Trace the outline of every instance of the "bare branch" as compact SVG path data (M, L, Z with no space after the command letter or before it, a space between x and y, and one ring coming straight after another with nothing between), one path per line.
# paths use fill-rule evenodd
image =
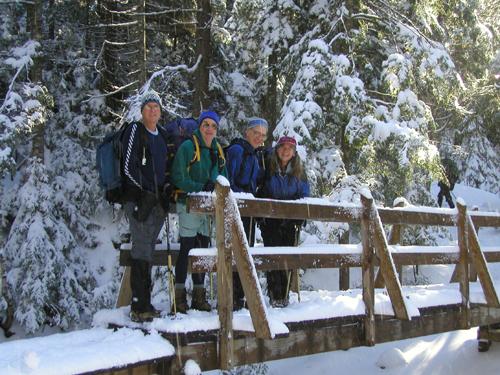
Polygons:
M88 99L82 100L81 104L82 103L86 103L94 99L98 98L111 96L120 92L129 87L138 83L140 81L136 80L132 82L118 88L112 92L109 92L105 94L97 95L90 96Z

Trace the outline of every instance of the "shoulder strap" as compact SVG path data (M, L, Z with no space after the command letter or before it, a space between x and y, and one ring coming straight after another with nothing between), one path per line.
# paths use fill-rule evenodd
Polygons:
M194 154L192 159L189 164L189 167L200 160L201 156L200 144L198 138L194 133L191 138L192 141L194 146ZM224 152L222 147L217 141L217 147L219 158L218 156L219 161L218 163L219 173L223 169L225 165L225 161Z
M192 159L189 164L189 166L190 166L199 161L200 161L201 156L200 155L200 146L199 141L196 135L194 133L191 138L194 146L194 155Z
M217 142L217 147L219 155L219 162L218 169L219 167L219 172L221 172L225 165L226 161L223 149L221 145Z

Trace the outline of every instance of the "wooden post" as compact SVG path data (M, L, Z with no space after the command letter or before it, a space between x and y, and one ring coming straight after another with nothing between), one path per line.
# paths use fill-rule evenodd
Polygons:
M229 224L226 223L224 210L228 203L229 187L216 183L215 190L216 194L215 211L216 231L217 263L217 283L218 291L217 295L218 307L218 312L220 324L219 337L219 361L221 370L230 370L233 366L233 356L234 352L233 341L233 332L232 321L233 313L232 309L233 301L232 255L230 246L231 240L231 232Z
M467 229L468 233L468 242L471 258L480 281L485 297L487 304L492 307L500 307L498 296L495 289L483 252L481 250L479 241L471 217L467 214L466 218L468 227Z
M270 324L268 320L262 292L253 260L249 253L248 244L245 238L245 233L242 226L233 221L231 227L232 239L232 246L238 272L244 292L255 332L256 337L266 339L272 339ZM239 212L235 201L228 203L233 204L233 209L229 210L229 214L239 218Z
M474 282L478 281L477 280L478 275L474 264L473 262L470 266L469 271L469 281ZM472 228L474 229L477 238L477 236L479 232L479 226L475 226L472 222ZM478 206L474 206L472 209L472 211L479 211L479 210ZM470 236L469 238L469 247L470 245ZM470 217L470 214L468 214L468 217Z
M132 296L132 293L130 283L130 276L131 268L130 266L126 266L123 273L121 281L120 288L115 307L118 308L124 306L130 305Z
M458 211L457 226L457 232L459 251L459 262L457 265L460 286L460 290L462 298L462 317L461 326L465 329L470 328L469 290L468 254L467 233L467 210L465 205L460 200L456 202Z
M401 236L403 228L404 227L400 224L394 224L391 230L391 232L389 238L389 244L392 245L401 244ZM402 285L403 279L403 265L396 264L396 267L401 285ZM406 200L401 200L394 206L397 207L402 207L406 206Z
M402 224L393 224L388 241L390 245L401 244L401 240ZM381 272L379 268L375 280L375 288L383 288L385 285L385 283ZM396 264L396 270L399 276L400 283L402 286L403 274L403 265ZM406 206L406 201L402 199L393 207L402 207Z
M410 316L407 310L402 291L401 286L398 280L395 265L393 259L389 250L383 227L377 209L372 202L373 235L376 253L380 263L379 272L382 275L386 285L386 289L391 301L396 317L400 319L410 320Z
M350 268L345 266L341 266L339 269L339 290L348 290L350 286ZM349 242L349 231L345 231L339 238L339 244L348 244Z
M367 197L360 193L360 196L363 207L361 222L361 231L363 252L362 255L362 276L363 298L365 306L365 316L364 320L365 336L366 345L371 346L375 345L375 332L374 309L374 250L372 245L373 225L371 214L373 199L371 195Z

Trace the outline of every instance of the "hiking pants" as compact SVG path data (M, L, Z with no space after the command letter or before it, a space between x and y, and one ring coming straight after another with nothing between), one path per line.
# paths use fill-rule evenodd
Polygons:
M142 222L136 220L133 215L134 209L136 205L134 202L126 202L124 208L127 218L128 218L132 244L131 255L131 259L137 259L144 260L150 263L152 262L153 253L158 236L166 217L166 214L160 204L155 204L146 220Z

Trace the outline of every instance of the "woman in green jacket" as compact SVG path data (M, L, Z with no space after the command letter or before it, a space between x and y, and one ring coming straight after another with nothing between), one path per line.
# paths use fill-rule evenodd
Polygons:
M203 111L198 120L198 128L194 133L192 138L182 143L176 154L172 169L172 181L176 187L186 193L205 191L210 192L214 190L216 178L220 175L227 177L224 155L216 137L219 124L219 116L214 111ZM185 195L177 198L176 210L179 216L180 250L175 269L176 277L175 294L176 310L184 314L188 308L186 296L185 282L187 277L187 262L189 251L193 248L203 248L209 246L210 238L210 215L186 213ZM193 283L192 308L204 311L210 311L211 307L206 300L206 292L204 286L204 273L192 274Z

